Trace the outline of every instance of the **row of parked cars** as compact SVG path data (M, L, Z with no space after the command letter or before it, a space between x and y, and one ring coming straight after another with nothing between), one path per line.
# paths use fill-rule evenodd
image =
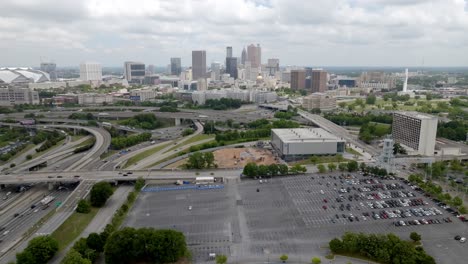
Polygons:
M394 225L397 226L404 226L419 225L438 224L447 223L451 223L452 221L451 219L447 217L448 218L436 219L419 219L403 221L404 220L396 221L395 220Z

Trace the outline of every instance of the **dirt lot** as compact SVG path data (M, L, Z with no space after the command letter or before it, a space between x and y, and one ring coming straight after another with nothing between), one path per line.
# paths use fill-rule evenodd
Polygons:
M250 148L228 148L214 151L213 153L215 157L215 162L218 166L218 168L240 168L244 167L247 163L251 162L255 162L259 165L262 164L266 165L270 164L277 163L274 156L270 150L248 147ZM186 159L185 159L167 166L167 168L176 168L181 166L186 163Z

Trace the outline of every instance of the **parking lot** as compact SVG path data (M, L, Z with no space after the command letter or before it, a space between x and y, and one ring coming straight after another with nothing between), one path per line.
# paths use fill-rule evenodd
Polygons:
M309 175L262 180L245 180L238 182L228 181L223 189L211 189L203 190L193 189L142 193L127 220L126 225L138 227L149 226L157 228L173 228L183 231L197 263L207 261L208 253L226 254L230 260L248 262L265 261L269 258L276 259L282 254L288 254L292 261L309 262L313 255L327 255L326 245L330 239L341 236L345 232L394 233L408 240L409 233L415 231L421 234L424 247L436 259L437 263L463 263L468 255L467 250L468 243L464 244L453 239L457 235L467 236L467 225L416 190L399 180L382 180L355 174L351 175L338 173L320 175Z

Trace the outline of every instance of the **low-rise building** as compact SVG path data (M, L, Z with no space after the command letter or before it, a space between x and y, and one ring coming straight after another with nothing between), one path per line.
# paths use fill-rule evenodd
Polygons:
M283 159L288 161L300 159L313 155L327 155L342 154L345 150L345 140L333 135L321 128L297 128L295 129L272 129L272 137L271 142L273 147Z
M111 95L105 94L89 93L86 93L82 94L78 94L78 104L83 105L101 105L105 103L109 104L113 103L113 96Z
M139 101L143 102L144 101L148 101L155 98L159 93L157 89L151 88L144 88L142 89L135 89L130 91L130 99L134 101Z
M304 97L303 100L302 107L308 110L317 109L319 109L323 111L335 109L336 107L336 98L328 94L324 93L313 93L308 96Z
M9 88L0 88L0 105L3 106L8 106L20 104L38 104L40 103L39 96L37 91L34 91L28 88L15 88L11 87Z

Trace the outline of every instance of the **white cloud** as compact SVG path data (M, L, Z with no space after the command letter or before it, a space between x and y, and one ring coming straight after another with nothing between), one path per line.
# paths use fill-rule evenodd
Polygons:
M312 1L294 0L183 0L179 1L165 0L89 0L75 1L53 0L2 0L0 4L0 49L8 48L8 53L2 55L1 65L37 65L39 56L54 58L60 65L76 65L82 60L99 60L105 65L121 65L124 60L130 59L141 60L149 64L166 65L170 56L181 56L185 65L190 65L191 49L207 49L208 60L223 60L226 45L233 46L235 54L239 57L243 46L253 43L260 43L264 51L263 58L278 57L282 64L309 65L418 65L423 56L427 65L466 65L468 61L468 17L465 0L316 0Z

